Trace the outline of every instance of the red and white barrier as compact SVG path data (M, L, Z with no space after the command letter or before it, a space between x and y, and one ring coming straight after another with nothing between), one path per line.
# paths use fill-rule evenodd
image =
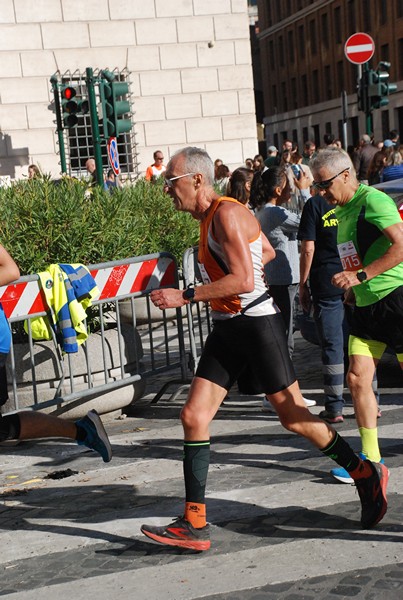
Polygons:
M122 263L108 263L99 267L95 265L90 271L100 292L99 296L94 298L94 302L100 300L114 299L136 293L146 292L159 287L173 286L177 284L176 264L172 258L165 256L147 259L142 257ZM40 286L39 276L32 275L28 281L17 280L17 282L0 288L0 301L8 319L22 319L40 313L46 312L46 301Z

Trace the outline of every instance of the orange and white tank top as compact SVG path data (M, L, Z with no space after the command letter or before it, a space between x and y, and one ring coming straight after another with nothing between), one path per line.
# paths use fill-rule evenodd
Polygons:
M199 269L202 277L203 283L207 284L218 280L225 276L229 271L223 251L214 237L212 230L212 223L214 215L221 202L235 202L249 212L248 208L232 198L226 197L221 197L214 201L207 217L200 225L200 238L198 254ZM254 276L254 291L218 299L209 300L213 319L219 320L231 318L240 315L242 310L255 301L262 297L267 289L264 279L264 272L262 258L262 241L260 231L257 239L249 240ZM246 310L244 315L251 316L260 316L274 314L279 312L271 297L264 300Z
M150 181L157 178L163 174L166 170L166 167L163 165L158 166L154 164L147 167L147 169L145 175L145 179L149 181Z
M166 170L166 166L164 165L159 166L159 167L154 164L150 166L152 167L151 168L152 176L154 177L158 177L162 175Z

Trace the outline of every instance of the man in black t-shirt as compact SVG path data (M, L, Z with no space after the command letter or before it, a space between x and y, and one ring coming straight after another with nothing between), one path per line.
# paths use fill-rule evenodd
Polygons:
M341 264L337 249L337 222L334 207L330 206L321 195L316 195L308 200L304 206L297 239L301 240L299 297L303 310L309 312L313 303L313 314L320 342L324 376L325 410L318 415L329 423L338 423L343 422L344 353L344 340L343 331L344 309L343 298L345 292L331 284L332 276L342 270Z

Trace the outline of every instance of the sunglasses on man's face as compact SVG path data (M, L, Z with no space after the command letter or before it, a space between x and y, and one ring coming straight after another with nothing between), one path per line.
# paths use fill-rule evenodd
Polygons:
M320 190L324 190L328 189L333 181L339 176L343 173L350 170L350 167L348 167L343 169L343 170L332 177L326 180L320 181L321 182L314 181L312 182L312 186Z
M179 179L190 176L195 175L195 173L187 173L182 175L181 175L170 178L165 178L164 181L165 186L172 189L174 186L173 182Z

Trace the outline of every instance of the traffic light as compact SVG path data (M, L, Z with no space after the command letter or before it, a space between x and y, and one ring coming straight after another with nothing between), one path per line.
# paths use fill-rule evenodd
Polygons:
M390 93L394 93L397 89L397 85L388 83L389 75L390 63L386 62L380 62L376 71L372 70L368 72L369 78L368 92L369 100L370 110L377 109L387 105L390 101L387 97Z
M69 128L75 127L78 123L78 114L86 114L89 110L89 104L87 100L81 98L77 98L77 92L76 88L68 85L62 85L60 90L61 96L61 102L63 121L64 127Z
M386 96L397 91L397 85L393 83L387 83L390 76L389 70L391 65L389 62L384 61L379 63L377 71L378 72L380 92L381 97L385 99Z
M123 133L129 132L133 126L130 118L130 102L121 97L127 96L129 92L129 88L128 84L124 82L116 81L115 76L112 72L105 70L101 72L101 78L99 83L102 109L102 118L105 138L114 137L118 137ZM126 119L123 115L129 115Z

